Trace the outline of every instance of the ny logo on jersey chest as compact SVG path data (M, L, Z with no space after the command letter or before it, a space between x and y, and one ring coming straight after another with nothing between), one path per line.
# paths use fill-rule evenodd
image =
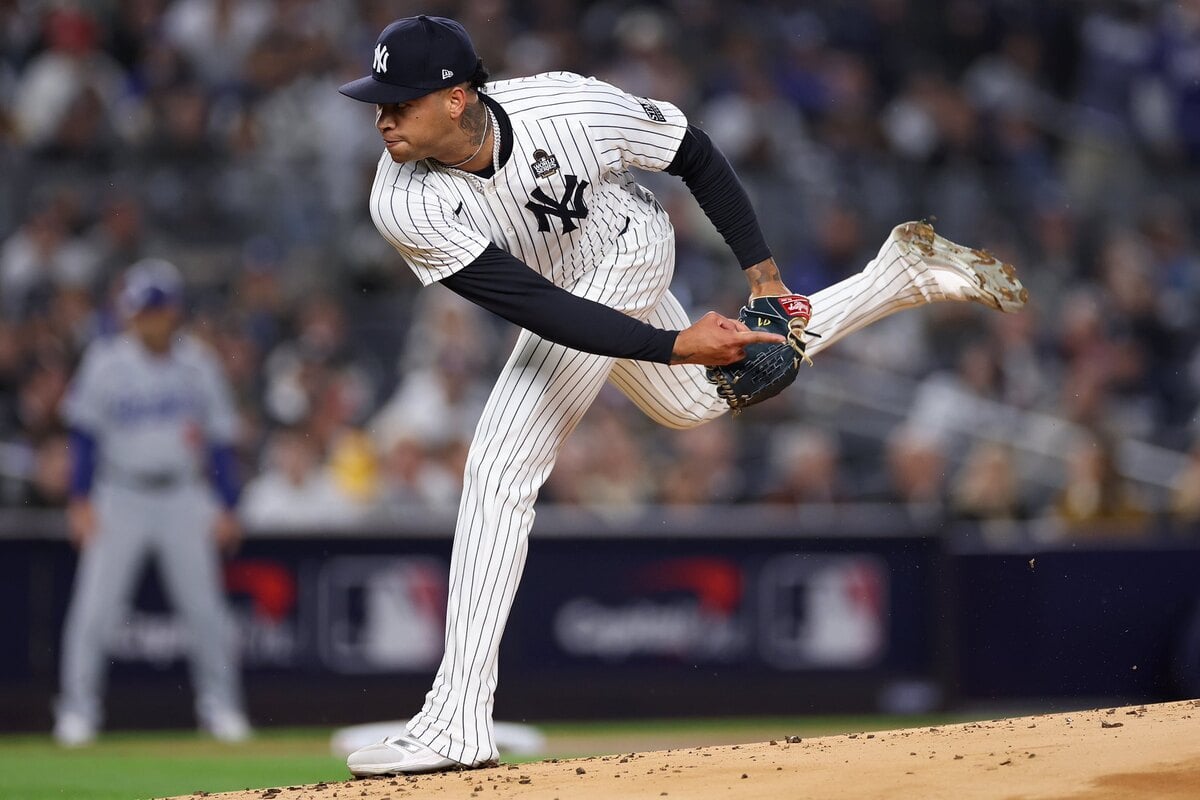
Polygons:
M550 216L557 216L561 220L563 233L570 233L578 228L574 220L587 218L588 210L583 200L583 191L588 185L588 181L579 181L577 176L568 174L563 176L565 185L561 199L548 196L540 186L531 193L531 200L524 206L534 213L538 220L538 231L547 233L550 229Z

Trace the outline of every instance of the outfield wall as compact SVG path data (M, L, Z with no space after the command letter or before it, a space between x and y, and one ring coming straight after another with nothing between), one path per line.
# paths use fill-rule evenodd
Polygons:
M539 514L526 571L503 644L496 714L506 720L692 715L915 712L990 703L1159 700L1200 694L1200 545L1166 537L1128 547L1035 546L1032 536L1012 535L1004 547L984 543L978 528L917 521L885 506L791 512L723 508L649 512L639 519L609 520L550 510ZM402 526L346 532L256 531L224 573L242 645L250 708L259 724L329 724L408 715L419 704L440 655L452 520L412 517ZM0 729L37 730L49 726L60 628L76 561L56 519L38 518L0 535L0 590L5 648L0 654ZM192 723L185 668L187 632L168 614L156 576L149 570L128 621L115 636L108 711L114 727L173 727Z

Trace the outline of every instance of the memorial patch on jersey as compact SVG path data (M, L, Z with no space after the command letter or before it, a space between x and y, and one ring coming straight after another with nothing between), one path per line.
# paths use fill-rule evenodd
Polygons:
M656 104L645 98L637 98L648 118L654 121L664 123L667 121L665 116Z
M555 156L542 149L536 149L533 154L534 160L531 166L533 172L536 178L540 179L548 177L558 172L559 168L559 164Z
M539 186L531 194L532 199L524 206L534 213L538 220L538 231L547 233L550 229L549 216L558 216L563 224L563 233L570 233L578 228L573 220L587 218L588 210L583 200L583 191L588 185L588 181L579 181L577 176L569 174L564 176L565 187L561 200L547 195Z

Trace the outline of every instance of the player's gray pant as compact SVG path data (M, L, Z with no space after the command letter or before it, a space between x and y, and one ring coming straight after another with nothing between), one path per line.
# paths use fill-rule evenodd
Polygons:
M77 713L97 725L102 717L101 697L109 660L107 650L118 625L124 621L144 563L152 555L174 611L183 616L190 635L190 659L197 715L202 722L218 709L241 710L241 689L233 637L223 593L218 552L212 536L213 507L200 483L188 483L164 490L144 490L102 482L92 495L98 524L93 540L83 549L75 577L74 589L64 628L58 713Z
M575 351L523 331L484 409L470 449L451 560L444 658L422 711L407 725L409 734L442 755L470 765L496 758L492 718L500 641L524 566L537 492L550 473L560 447L608 379L654 420L672 428L688 428L718 417L729 409L704 377L704 368L619 360ZM926 276L918 258L889 237L877 257L860 273L814 295L811 328L823 336L811 342L810 354L827 347L850 333L903 308L939 299L933 293L935 278ZM627 255L618 253L612 264L587 277L587 283L572 290L666 329L682 329L691 323L677 300L667 291L675 258L673 240L664 240Z

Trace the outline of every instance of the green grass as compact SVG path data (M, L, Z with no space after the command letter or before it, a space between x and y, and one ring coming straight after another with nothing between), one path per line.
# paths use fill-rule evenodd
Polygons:
M329 755L329 729L266 729L252 741L238 746L223 745L190 732L115 733L102 736L96 744L79 750L60 750L48 736L0 736L0 800L137 800L189 794L199 791L216 792L345 780L349 777L342 759ZM682 747L697 736L728 737L728 741L754 741L787 735L816 736L848 732L945 724L978 717L935 717L842 716L836 717L762 717L566 723L552 723L538 726L548 739L545 757L505 759L514 762L625 751L645 737L655 736L662 747Z
M77 750L61 750L47 737L0 737L0 800L126 800L189 794L196 791L218 792L261 787L295 785L326 780L343 780L348 777L343 760L330 756L327 731L291 730L262 733L252 742L236 746L223 745L190 733L114 734L102 737L95 745Z

